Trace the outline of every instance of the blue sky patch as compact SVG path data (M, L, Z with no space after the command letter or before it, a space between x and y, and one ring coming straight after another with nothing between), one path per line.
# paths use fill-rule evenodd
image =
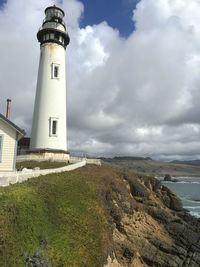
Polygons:
M81 23L80 27L83 27L89 24L90 25L101 23L103 21L107 21L108 24L114 28L117 28L122 36L126 37L130 35L134 29L134 23L132 20L133 13L133 9L135 9L137 4L140 0L101 0L102 1L96 0L84 0L80 1L83 2L85 9L83 16L80 23Z

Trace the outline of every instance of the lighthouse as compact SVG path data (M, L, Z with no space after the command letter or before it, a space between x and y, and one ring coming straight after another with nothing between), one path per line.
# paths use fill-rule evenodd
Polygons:
M66 48L70 41L69 36L66 30L64 19L65 14L63 10L56 6L51 6L46 8L45 13L45 18L37 34L37 38L40 44L40 58L36 93L32 126L31 135L30 149L32 152L60 154L67 154L67 134L66 111L66 54Z

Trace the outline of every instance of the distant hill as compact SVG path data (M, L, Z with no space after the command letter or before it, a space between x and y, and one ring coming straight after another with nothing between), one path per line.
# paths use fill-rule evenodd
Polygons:
M121 160L153 160L149 157L141 157L127 156L121 156L117 157L114 157L114 159Z
M194 165L195 161L190 161L194 164L189 164L185 162L187 161L181 162L179 160L178 165L175 161L173 162L166 162L154 160L150 159L152 158L136 157L126 157L118 156L120 157L108 158L101 158L103 162L107 163L105 164L110 164L114 166L118 166L121 168L127 168L130 170L137 171L135 172L156 176L163 176L163 178L166 174L170 174L172 176L195 176L200 177L200 162L196 161L196 165L195 163Z
M102 157L99 159L106 160L153 160L149 157L143 157L129 156L115 156L117 157L109 158Z
M200 160L187 160L189 161L185 160L186 161L173 160L175 161L171 161L171 163L179 164L183 164L196 166L200 166Z

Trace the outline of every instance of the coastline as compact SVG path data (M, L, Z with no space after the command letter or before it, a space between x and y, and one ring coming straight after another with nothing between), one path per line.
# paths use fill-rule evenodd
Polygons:
M181 199L183 206L183 208L193 216L197 217L195 218L200 218L200 177L177 177L175 179L177 180L173 181L161 181L162 185L166 186L172 190Z

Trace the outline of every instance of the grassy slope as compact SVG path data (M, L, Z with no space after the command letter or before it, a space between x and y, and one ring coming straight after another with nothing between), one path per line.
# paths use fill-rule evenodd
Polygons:
M4 188L0 188L0 245L3 249L0 252L0 258L1 266L6 267L18 267L25 266L24 259L28 256L32 257L37 254L37 260L42 260L50 266L71 266L96 266L94 267L102 266L102 257L105 244L108 240L107 233L107 223L100 199L98 195L97 186L95 182L89 178L89 175L83 176L80 171L70 172L71 173L54 174L32 179L22 184L14 185Z
M42 162L34 161L21 161L23 162L18 162L16 163L16 167L19 171L20 170L23 168L28 168L32 169L36 167L39 167L41 169L45 169L58 168L66 166L67 164L66 162L62 162L46 161L40 161Z

